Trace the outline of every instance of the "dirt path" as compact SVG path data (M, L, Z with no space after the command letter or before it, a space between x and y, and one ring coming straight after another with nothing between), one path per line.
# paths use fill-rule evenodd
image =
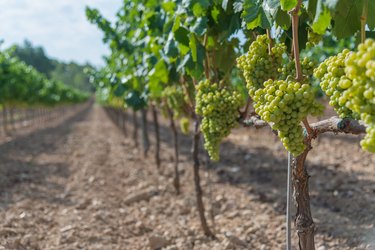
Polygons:
M91 109L83 111L65 122L15 139L0 145L0 249L149 249L149 245L166 245L168 249L284 249L284 229L286 161L282 147L267 131L237 130L222 147L226 154L221 163L213 165L211 170L202 172L208 218L211 203L218 240L212 241L202 236L195 206L195 200L189 156L190 138L181 138L182 148L182 159L181 166L183 195L176 197L172 185L173 152L168 128L161 125L163 175L158 175L150 152L150 159L144 160L130 139L125 138L120 130L113 124L100 107L94 105ZM311 183L313 212L317 225L317 249L375 249L370 243L375 240L375 188L374 157L361 151L349 140L325 137L319 143L319 148L324 150L325 154L312 153L309 157L309 167L312 177ZM246 247L241 247L241 243L246 243Z

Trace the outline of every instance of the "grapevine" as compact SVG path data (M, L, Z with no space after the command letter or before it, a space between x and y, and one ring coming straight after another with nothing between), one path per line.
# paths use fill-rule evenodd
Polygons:
M281 67L283 55L286 51L286 46L281 43L277 43L271 50L270 55L266 45L270 42L269 38L265 36L258 36L257 40L252 43L247 54L238 58L238 64L243 70L249 92L255 103L254 107L256 111L264 121L269 122L274 130L278 130L278 135L286 149L296 156L302 153L305 149L303 128L300 124L309 114L316 115L320 114L324 107L316 102L313 89L309 83L310 77L313 73L313 69L316 64L308 58L304 58L301 63L303 67L302 73L306 76L301 83L295 81L292 77L296 75L294 66L295 61L291 60ZM262 75L256 72L262 69ZM275 66L274 62L279 62Z

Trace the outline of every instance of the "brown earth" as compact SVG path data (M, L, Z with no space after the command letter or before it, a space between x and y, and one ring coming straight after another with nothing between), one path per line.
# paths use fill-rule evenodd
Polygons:
M143 159L140 150L133 147L133 141L125 136L109 119L102 108L95 106L65 120L42 129L21 134L0 143L0 249L150 249L150 245L163 246L167 249L285 249L286 162L286 152L269 129L237 129L222 145L222 162L202 167L201 175L208 219L214 217L217 240L210 240L202 235L196 209L190 155L191 138L181 137L181 168L182 195L176 196L172 185L173 171L173 151L169 128L163 122L161 126L162 148L162 174L159 174L154 163L152 146L148 159ZM313 216L317 226L316 241L318 249L375 249L375 156L362 151L358 144L360 137L326 135L314 144L314 149L308 156L308 167L310 175L311 200ZM293 238L294 249L298 248L295 234ZM154 137L150 124L150 136Z

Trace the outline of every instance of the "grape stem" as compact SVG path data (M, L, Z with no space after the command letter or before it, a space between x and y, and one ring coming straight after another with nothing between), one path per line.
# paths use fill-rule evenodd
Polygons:
M364 42L366 38L366 33L365 28L367 20L368 12L368 0L364 0L362 12L361 19L361 43L365 43Z
M299 49L298 34L298 29L299 17L298 15L302 1L303 0L298 0L296 7L290 12L290 13L292 20L292 24L293 44L293 49L295 61L296 73L296 79L298 82L302 80L302 71L300 61Z
M251 99L250 96L247 100L245 108L243 111L239 111L240 115L240 119L245 119L247 116L248 111L251 103Z
M266 29L267 37L268 37L270 41L268 45L268 50L269 54L271 54L272 46L273 48L272 38L270 32L270 30L268 29Z
M209 63L208 52L206 48L207 44L207 39L208 41L207 35L206 33L204 37L204 41L203 44L204 42L205 56L205 62L204 64L205 76L208 81L210 79L209 68Z
M313 130L310 126L310 124L308 122L307 118L306 118L302 120L303 123L309 136L313 136L314 131Z

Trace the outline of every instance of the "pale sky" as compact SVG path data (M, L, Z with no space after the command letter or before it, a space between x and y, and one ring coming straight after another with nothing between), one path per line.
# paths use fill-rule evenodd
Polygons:
M85 5L98 8L105 17L113 21L117 11L121 6L122 0L0 0L0 39L5 41L1 48L7 47L15 43L22 44L25 39L31 41L34 46L39 45L43 46L48 56L67 62L74 61L81 63L89 62L95 65L103 64L101 56L110 52L102 42L102 33L93 25L88 22L85 15Z

